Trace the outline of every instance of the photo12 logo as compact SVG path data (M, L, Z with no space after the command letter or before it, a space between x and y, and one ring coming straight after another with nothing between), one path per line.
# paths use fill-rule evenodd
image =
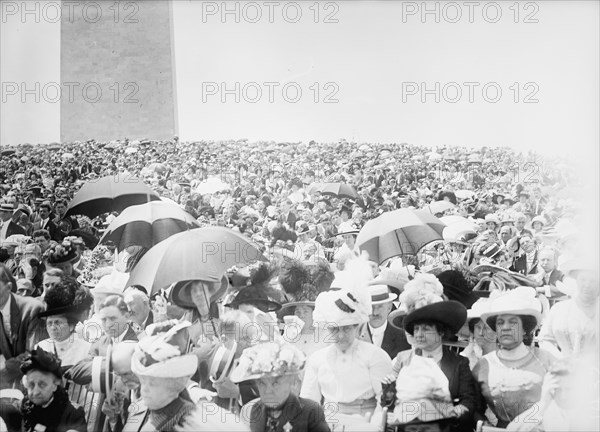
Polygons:
M243 83L237 82L230 83L222 82L202 82L202 102L205 103L217 100L223 103L231 102L238 103L244 102L254 104L262 102L273 103L279 102L296 103L300 102L304 98L309 98L315 103L337 103L340 101L336 97L339 91L338 83L332 82L321 83L315 82L309 86L303 87L300 83L294 82L262 82L264 83L252 82Z
M540 6L535 2L479 2L475 1L457 2L437 2L402 2L402 23L416 22L427 23L448 23L453 24L466 22L471 23L482 22L494 24L504 20L510 20L515 23L535 24L540 22L537 16Z
M526 83L515 82L508 84L503 84L496 82L448 82L444 83L438 82L402 82L402 102L417 101L424 103L432 102L437 103L443 102L452 104L462 102L474 103L483 102L494 104L500 102L503 97L511 97L514 103L539 103L539 99L536 97L539 91L539 85L535 82L524 82Z
M282 22L294 24L303 21L330 24L339 22L337 15L339 11L339 5L335 2L279 2L275 1L257 2L236 2L202 2L202 23L214 22L229 23L271 23Z
M1 22L6 23L10 21L42 23L57 23L64 21L71 23L82 20L88 23L96 23L103 19L112 21L116 23L139 23L138 14L140 7L137 2L129 1L101 2L83 1L0 1Z
M62 82L64 83L50 82L45 83L37 82L32 83L20 82L1 82L1 91L2 103L6 103L11 100L20 100L21 103L33 102L38 103L42 102L49 103L65 102L72 103L78 102L82 100L87 103L113 102L114 103L140 103L137 97L139 90L138 84L134 82L121 83L115 82L102 84L95 82L82 83L78 82Z

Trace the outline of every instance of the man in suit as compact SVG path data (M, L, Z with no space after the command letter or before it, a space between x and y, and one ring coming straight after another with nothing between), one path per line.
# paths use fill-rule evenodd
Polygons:
M124 300L128 307L131 313L131 318L134 324L139 327L140 330L144 330L148 325L153 324L153 314L150 306L150 302L148 297L145 293L138 289L130 286L124 293Z
M45 326L41 325L37 315L44 310L44 305L38 299L16 295L16 281L6 266L0 263L0 376L1 386L10 385L12 381L20 379L19 367L20 363L16 357L28 350L32 349L35 344L44 338Z
M0 206L0 242L4 241L4 240L12 235L18 235L16 234L26 235L26 230L15 222L13 219L14 212L14 208L12 204L2 203Z
M34 223L33 228L34 232L38 230L43 229L49 232L51 239L57 241L61 241L62 239L59 234L56 224L50 219L52 209L50 204L47 202L45 202L40 205L39 210L39 221Z
M280 208L281 212L280 214L283 220L291 230L294 230L297 220L297 215L291 210L293 203L289 198L284 198L280 203Z
M358 333L359 339L372 343L381 348L389 355L391 359L395 358L398 352L411 349L404 331L389 325L387 319L393 307L393 302L398 295L390 293L387 285L370 285L369 288L371 294L372 306L372 313L369 318L369 322L359 326Z
M128 323L130 319L130 312L122 296L118 295L111 295L104 300L100 306L98 313L104 333L97 341L92 344L87 359L81 361L65 372L65 377L72 380L78 384L85 385L90 383L92 379L92 365L94 357L106 356L107 350L109 346L124 341L137 341L138 338L134 330Z
M538 252L539 261L538 266L537 280L543 285L537 288L538 292L545 293L547 297L555 297L565 295L556 288L558 282L562 282L564 277L563 272L557 269L558 257L556 250L549 248L545 248Z
M513 258L513 263L508 269L524 275L531 275L535 274L539 271L538 266L538 249L531 235L526 234L514 239L512 239L519 242L519 249L517 252L519 255Z

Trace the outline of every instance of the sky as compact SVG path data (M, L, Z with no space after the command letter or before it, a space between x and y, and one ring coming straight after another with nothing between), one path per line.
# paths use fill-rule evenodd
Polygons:
M423 145L507 146L555 154L594 156L597 162L599 135L599 1L551 1L525 2L480 2L471 12L464 2L427 2L426 9L440 11L423 15L423 2L364 1L312 2L275 2L271 11L265 2L228 2L230 11L237 7L240 13L223 14L222 2L174 1L173 13L179 135L182 140L235 139L290 141L316 141L401 142ZM60 24L2 16L0 73L3 86L0 137L3 145L22 142L41 143L60 140L60 103L26 100L6 93L11 83L26 83L29 89L36 83L60 82ZM1 0L3 11L9 2Z

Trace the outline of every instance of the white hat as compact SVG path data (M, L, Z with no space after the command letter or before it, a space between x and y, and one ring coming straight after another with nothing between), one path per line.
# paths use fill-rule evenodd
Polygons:
M369 279L372 278L372 269L365 256L347 261L344 271L337 272L330 288L339 288L339 290L322 292L316 299L312 320L316 323L335 323L338 327L364 323L368 321L372 311L371 297L370 292L367 288Z
M467 310L467 322L473 319L477 319L481 318L482 314L487 313L489 306L489 298L481 298L472 304L471 308Z
M489 300L488 310L481 315L481 319L485 321L489 327L495 330L495 318L499 315L509 314L514 315L525 315L534 317L538 325L541 323L542 313L542 306L537 297L536 291L533 287L521 286L508 291L495 291L490 295Z
M373 285L369 285L369 289L371 296L371 301L372 305L381 304L394 301L398 298L397 294L390 293L387 285L381 284L375 284Z

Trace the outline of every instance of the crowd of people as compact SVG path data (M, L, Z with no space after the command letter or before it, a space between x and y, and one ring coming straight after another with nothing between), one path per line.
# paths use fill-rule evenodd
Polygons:
M569 164L504 148L426 148L405 144L311 143L181 142L176 138L170 142L142 141L83 142L3 148L0 158L0 401L6 430L88 431L90 411L69 399L67 389L78 384L103 396L97 415L104 416L104 431L242 430L265 431L410 430L410 426L436 424L444 431L471 431L482 425L509 430L532 431L597 430L599 421L598 332L600 314L598 266L588 248L582 205L571 192L583 187ZM243 235L263 253L264 261L236 265L208 280L180 280L163 287L129 285L129 276L150 249L145 245L120 246L102 237L120 213L76 214L68 210L81 187L108 175L118 183L144 182L167 204L185 210L198 227L222 226ZM358 239L365 224L398 209L428 213L446 225L438 239L381 261L371 258ZM191 253L184 265L202 265Z

